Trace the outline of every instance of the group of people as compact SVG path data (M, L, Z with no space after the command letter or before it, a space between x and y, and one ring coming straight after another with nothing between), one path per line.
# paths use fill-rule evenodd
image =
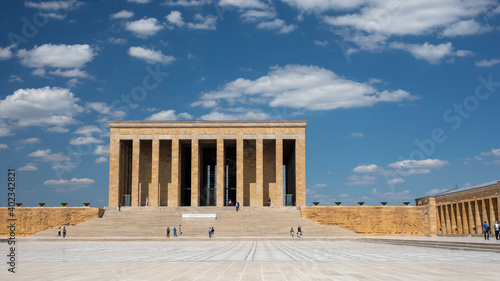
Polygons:
M66 231L65 227L63 227L62 232L63 237L64 239L66 235ZM61 237L61 227L59 227L58 230L58 237Z
M301 226L298 226L297 229L296 237L299 238L303 237L302 236L302 231ZM293 238L294 236L294 232L293 227L291 227L290 232L290 237Z
M209 237L210 238L214 238L215 236L214 231L214 227L210 227L208 231Z
M178 230L175 226L173 229L173 236L175 237L182 235L181 225L179 225ZM166 232L166 237L169 238L170 236L170 227L167 227Z
M483 229L484 237L485 240L489 240L489 237L490 227L487 222L486 220L483 225ZM493 226L495 232L495 236L496 240L500 240L500 225L498 221L497 220Z

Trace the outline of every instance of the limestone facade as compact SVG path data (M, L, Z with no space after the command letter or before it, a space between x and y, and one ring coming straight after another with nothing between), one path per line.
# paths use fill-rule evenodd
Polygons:
M305 133L306 121L110 121L110 145L109 206L146 206L146 201L148 206L227 206L230 200L234 206L237 201L242 206L302 206L306 206L305 153Z
M437 234L482 234L482 224L486 221L491 227L500 216L500 211L499 207L500 203L500 180L487 183L443 192L435 195L416 199L416 205L421 206L427 205L435 206L432 215L435 222Z

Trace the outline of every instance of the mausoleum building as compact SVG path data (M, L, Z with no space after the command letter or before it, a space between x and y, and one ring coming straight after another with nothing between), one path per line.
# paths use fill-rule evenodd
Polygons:
M305 153L305 133L306 121L109 121L110 132L109 206L146 206L225 206L239 202L241 206L306 206Z

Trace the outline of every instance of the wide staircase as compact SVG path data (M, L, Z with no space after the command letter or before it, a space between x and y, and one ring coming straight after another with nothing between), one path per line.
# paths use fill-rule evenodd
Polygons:
M69 237L165 237L167 226L171 229L170 236L173 237L173 228L182 225L182 237L208 237L208 227L214 227L216 237L290 237L290 229L292 226L296 234L298 225L302 227L303 237L354 237L359 235L351 231L335 226L324 226L300 217L300 210L296 207L242 207L237 213L234 207L122 207L120 212L117 208L107 207L102 218L98 218L73 226L66 227ZM182 214L215 214L217 219L183 219ZM55 237L57 233L57 226L35 234L29 237Z

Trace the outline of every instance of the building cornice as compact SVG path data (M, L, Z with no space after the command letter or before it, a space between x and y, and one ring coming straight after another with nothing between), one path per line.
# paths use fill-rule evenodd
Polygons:
M305 128L308 122L304 120L287 120L285 121L108 121L110 128Z

